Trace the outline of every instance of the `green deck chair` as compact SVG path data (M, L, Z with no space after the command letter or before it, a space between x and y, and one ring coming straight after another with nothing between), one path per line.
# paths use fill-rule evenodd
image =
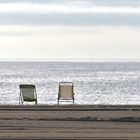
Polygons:
M19 104L23 104L25 102L35 102L36 105L37 103L37 94L36 90L35 85L20 85L20 91Z
M74 91L73 93L74 89L74 84L71 82L60 82L59 85L58 102L58 105L60 101L72 101L74 105Z

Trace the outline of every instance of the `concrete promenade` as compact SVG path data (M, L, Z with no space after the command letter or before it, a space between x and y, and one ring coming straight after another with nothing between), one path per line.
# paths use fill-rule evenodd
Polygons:
M51 139L66 139L70 140L72 139L76 139L80 140L84 139L107 140L140 140L140 106L113 106L105 105L107 106L79 105L58 105L60 106L55 105L49 106L50 105L24 106L16 106L10 105L12 106L0 105L0 140L14 140L18 139L22 140Z

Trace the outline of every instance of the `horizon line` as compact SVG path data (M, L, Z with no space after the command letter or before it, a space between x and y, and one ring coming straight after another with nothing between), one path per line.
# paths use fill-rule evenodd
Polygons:
M36 58L0 58L0 61L140 61L140 59L131 58L133 59L127 58L123 59L119 58L113 59L109 58L105 59L101 59L87 58L40 58L42 59Z

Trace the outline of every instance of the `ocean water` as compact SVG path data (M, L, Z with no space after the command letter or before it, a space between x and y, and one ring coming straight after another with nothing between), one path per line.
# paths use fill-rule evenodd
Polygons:
M71 61L0 61L0 104L12 104L19 105L19 84L35 84L37 90L38 102L40 104L57 104L58 88L59 82L64 81L70 81L74 83L75 100L75 104L117 104L140 104L140 62L130 61L113 61L109 61L111 62L105 61Z

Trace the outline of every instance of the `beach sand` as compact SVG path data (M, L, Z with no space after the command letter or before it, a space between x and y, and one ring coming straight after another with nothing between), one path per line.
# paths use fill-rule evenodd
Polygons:
M102 105L98 106L99 105L58 105L60 106L55 105L49 106L51 105L42 105L28 106L26 105L20 106L0 105L0 139L14 139L12 140L18 139L22 140L23 139L75 139L83 140L81 139L109 140L140 140L140 106L133 105L125 106L115 106L105 105L107 106Z

